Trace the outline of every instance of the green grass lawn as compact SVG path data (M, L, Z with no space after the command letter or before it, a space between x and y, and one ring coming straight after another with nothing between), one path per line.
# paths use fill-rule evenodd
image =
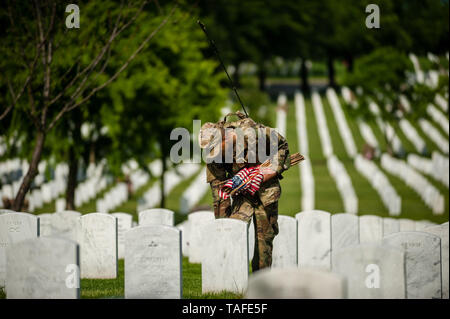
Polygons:
M82 279L80 287L81 289L81 298L124 298L124 260L119 260L118 269L118 275L116 279ZM242 298L242 295L224 291L220 293L214 294L210 293L206 294L202 294L201 273L201 264L190 264L184 256L182 264L183 299L231 299Z

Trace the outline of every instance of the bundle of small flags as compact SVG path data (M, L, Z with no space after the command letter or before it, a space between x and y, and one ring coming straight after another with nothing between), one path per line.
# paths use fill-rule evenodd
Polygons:
M238 193L242 191L246 191L253 196L259 189L264 177L263 174L261 174L259 165L254 167L246 168L241 169L235 176L227 181L219 190L219 194L220 198L224 199L228 199L233 193Z
M253 196L259 189L264 177L263 173L268 175L267 171L272 172L270 168L271 164L271 160L266 160L265 162L257 166L252 167L248 168L244 168L237 173L234 177L222 183L226 183L219 190L219 194L220 198L224 199L228 199L232 195L240 193L241 191L245 191ZM296 153L291 155L290 156L290 165L293 166L298 164L305 159L302 154Z

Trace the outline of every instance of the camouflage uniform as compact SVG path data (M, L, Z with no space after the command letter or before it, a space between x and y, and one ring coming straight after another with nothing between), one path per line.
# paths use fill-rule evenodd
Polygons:
M252 261L252 270L255 271L266 267L270 267L272 263L272 250L274 237L279 233L277 220L278 216L278 203L281 193L281 189L279 181L282 178L281 173L290 167L289 157L289 151L288 144L284 137L276 133L278 141L278 160L276 169L277 175L271 179L262 183L258 192L253 196L241 193L233 197L232 205L230 199L224 200L219 197L218 191L223 184L222 182L232 177L243 168L256 165L247 163L248 157L248 145L245 143L245 159L244 163L237 163L235 151L233 154L233 163L211 163L207 164L207 181L211 186L214 205L215 218L233 218L246 221L249 225L252 217L255 228L255 244L254 257ZM218 123L219 127L230 128L262 128L268 133L270 129L246 117L242 113L238 112L236 114L240 119L234 122L229 122L223 121ZM270 136L267 136L267 141L270 141ZM258 160L256 164L261 164Z

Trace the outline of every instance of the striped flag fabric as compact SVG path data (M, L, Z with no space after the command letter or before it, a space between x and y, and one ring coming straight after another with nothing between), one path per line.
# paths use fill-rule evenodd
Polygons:
M241 185L244 184L241 190L239 190L236 194L240 193L242 191L246 191L252 196L258 191L263 180L263 174L260 173L259 166L254 167L246 168L241 169L238 173L226 182L219 190L219 194L220 198L225 199L229 199L231 191L237 188Z

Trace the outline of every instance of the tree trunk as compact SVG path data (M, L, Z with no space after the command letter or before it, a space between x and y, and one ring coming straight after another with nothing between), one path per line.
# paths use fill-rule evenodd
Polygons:
M266 90L266 83L267 73L264 67L265 66L260 66L258 69L259 88L259 90L263 92L264 91Z
M306 64L306 60L304 59L302 59L300 71L301 83L301 89L303 92L304 93L309 93L310 89L310 86L308 80L308 70Z
M69 150L69 171L67 184L66 195L66 209L71 210L75 210L75 205L74 201L75 197L75 190L77 185L78 165L78 158L75 153L74 146L72 145Z
M29 169L23 180L16 197L12 206L12 210L20 212L23 206L25 197L30 188L31 184L38 172L38 165L40 161L45 140L46 136L44 131L39 130L36 137L36 141L33 152Z
M329 82L328 85L332 87L336 87L335 76L334 59L332 55L328 55L327 61L328 75Z

